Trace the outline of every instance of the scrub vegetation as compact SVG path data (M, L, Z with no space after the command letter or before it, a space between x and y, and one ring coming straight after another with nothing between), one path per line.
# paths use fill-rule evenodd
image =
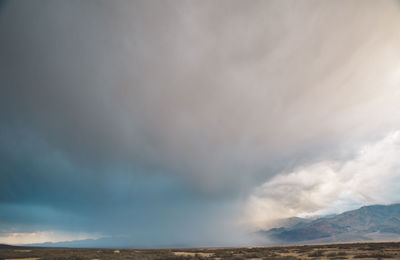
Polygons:
M122 260L127 259L164 260L211 259L218 260L227 259L280 260L317 259L400 259L400 243L390 242L392 243L360 243L338 244L314 245L270 247L255 247L233 248L203 248L181 249L83 249L61 248L39 248L25 249L6 248L0 249L0 259L16 260Z

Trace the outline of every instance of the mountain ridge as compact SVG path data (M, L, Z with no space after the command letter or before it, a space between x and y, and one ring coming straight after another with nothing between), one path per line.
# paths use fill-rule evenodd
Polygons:
M397 238L400 239L400 203L388 205L376 205L364 206L358 209L347 211L329 218L324 217L313 220L309 222L299 222L292 226L280 227L258 232L277 243L284 243L317 242L339 242L362 241L374 241L376 237L384 238L386 234L391 239Z

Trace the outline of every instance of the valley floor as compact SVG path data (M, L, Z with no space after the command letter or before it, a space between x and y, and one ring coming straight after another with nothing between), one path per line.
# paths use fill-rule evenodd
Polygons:
M356 243L296 246L268 247L219 248L183 249L90 249L48 248L24 248L18 249L14 248L0 249L0 259L17 260L48 260L52 259L63 260L114 260L137 259L149 259L147 260L160 259L170 260L177 259L181 260L188 259L248 259L294 260L297 259L400 259L400 243L395 242L391 243Z

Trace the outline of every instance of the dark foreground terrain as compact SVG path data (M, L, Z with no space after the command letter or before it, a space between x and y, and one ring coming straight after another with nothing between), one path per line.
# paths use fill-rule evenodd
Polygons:
M0 248L0 259L38 260L55 259L90 259L94 260L107 259L198 259L285 259L378 259L400 259L400 243L352 243L347 244L310 245L300 246L270 247L223 248L191 249L121 249L117 250L111 249L77 249L55 248Z

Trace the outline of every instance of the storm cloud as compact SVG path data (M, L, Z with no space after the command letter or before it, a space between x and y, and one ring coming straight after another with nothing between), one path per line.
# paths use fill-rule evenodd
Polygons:
M59 231L66 231L103 236L126 236L132 245L158 246L170 243L183 245L234 244L249 242L241 225L244 216L252 226L271 220L258 212L267 207L265 203L284 203L276 198L275 181L302 167L332 161L344 164L356 156L360 148L380 140L400 127L400 34L400 7L397 1L170 1L5 1L0 8L0 232L6 234ZM256 195L264 202L256 209L248 203ZM324 210L327 204L317 203L306 212ZM293 181L295 187L305 193L309 192L308 186ZM303 210L284 212L276 218L303 213ZM310 170L312 176L325 176L326 172ZM290 197L284 197L286 204L297 203ZM389 194L389 201L397 200L396 194ZM260 189L272 186L265 194Z

